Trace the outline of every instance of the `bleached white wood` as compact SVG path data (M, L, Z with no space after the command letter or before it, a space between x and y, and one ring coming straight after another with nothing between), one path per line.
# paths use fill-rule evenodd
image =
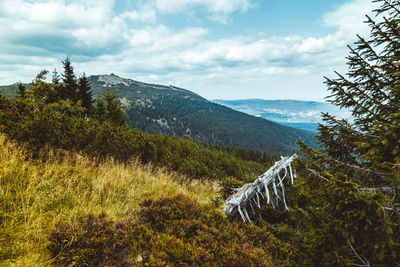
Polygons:
M271 204L275 208L274 199L276 204L282 202L285 208L288 209L285 198L284 180L288 178L293 185L296 175L291 166L292 161L298 156L295 154L290 157L281 157L281 160L277 161L269 170L257 178L254 182L243 185L241 188L235 190L235 193L228 198L223 205L224 207L223 211L226 214L234 215L238 212L244 222L251 222L246 208L249 203L254 215L254 209L251 203L252 199L258 208L261 208L260 199L260 194L263 199L266 199L267 204ZM272 186L273 191L270 196L269 186ZM279 176L282 169L284 172L283 177ZM264 197L263 191L265 191L265 195Z

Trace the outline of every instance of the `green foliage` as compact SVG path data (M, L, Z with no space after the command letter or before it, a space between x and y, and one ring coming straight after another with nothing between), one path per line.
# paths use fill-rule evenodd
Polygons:
M104 94L99 97L97 101L97 106L96 119L100 121L107 121L116 125L117 126L124 126L126 123L126 116L123 110L116 94L107 89Z
M22 98L26 97L25 96L25 93L26 89L24 85L22 83L18 83L18 88L17 97Z
M219 209L211 204L202 206L191 199L182 195L175 197L163 198L156 200L149 199L142 202L140 214L136 223L122 224L121 228L130 230L119 231L123 241L119 241L115 238L103 236L106 231L109 236L116 236L118 223L111 223L106 220L106 227L97 227L104 224L99 218L100 224L92 219L82 226L58 226L49 237L51 242L49 248L56 260L63 259L62 264L70 263L77 258L86 259L96 256L96 263L107 260L110 253L93 253L101 246L100 251L111 251L115 256L115 252L112 248L115 242L119 244L123 242L122 246L131 244L129 259L135 259L134 263L153 266L158 265L209 266L274 266L287 264L294 259L296 250L287 243L278 240L274 235L264 228L248 225L227 220ZM123 249L120 256L121 261L126 260L128 257ZM104 237L108 242L97 242ZM110 233L109 228L117 229ZM84 239L83 232L88 232Z
M150 197L156 198L183 194L195 198L201 203L206 203L218 195L216 183L209 181L190 181L183 176L160 169L154 169L150 164L142 165L137 161L121 162L110 159L99 162L83 155L62 150L43 149L39 155L39 160L32 160L29 151L9 140L4 134L0 134L0 266L51 266L50 254L46 249L48 237L58 223L62 223L70 225L85 224L85 220L78 220L89 214L100 214L106 211L108 220L122 223L128 221L127 216L134 220L139 211L139 203ZM91 240L103 235L101 231L97 234L92 231ZM106 252L113 248L106 249L107 244L97 244ZM116 225L106 228L110 230L116 229ZM79 244L72 242L76 249Z
M355 264L361 264L360 258L371 263L388 266L397 261L395 252L398 248L394 234L395 225L381 206L387 205L389 199L381 193L360 191L360 186L349 180L349 177L339 172L333 176L325 171L324 176L327 181L310 174L304 168L299 174L299 182L289 195L289 204L292 208L290 213L283 216L280 221L284 220L289 227L290 239L299 249L301 262L305 265L313 265L317 264L327 266L349 266ZM298 166L307 167L301 161ZM359 255L359 259L354 251Z
M273 156L263 153L246 150L211 147L197 143L187 139L142 133L137 130L130 130L126 123L126 115L117 96L109 90L105 91L103 95L99 96L96 105L91 106L91 94L87 79L83 76L80 80L81 96L79 100L67 98L60 94L67 84L67 76L73 80L73 68L67 58L64 62L65 68L64 79L62 84L44 82L47 71L42 71L25 91L24 98L20 97L15 100L10 100L4 97L0 97L0 130L15 140L26 145L36 156L42 148L48 146L73 151L78 151L99 158L113 157L118 160L126 161L137 156L143 163L151 163L157 167L163 167L186 175L193 178L204 178L222 180L228 177L233 177L239 181L247 177L254 177L264 171L271 163ZM227 186L225 190L231 190Z
M77 80L76 76L74 72L74 69L69 58L68 57L61 63L63 64L64 72L62 75L62 84L59 91L59 97L64 100L68 99L75 102L78 100L78 87Z
M360 36L354 47L350 47L350 55L348 59L349 71L346 76L340 75L335 79L325 79L331 94L329 101L339 106L350 109L354 118L353 122L338 119L328 114L323 115L325 124L319 126L319 132L316 138L323 151L317 151L299 142L304 156L297 164L299 180L289 201L294 208L290 221L296 221L296 224L290 224L294 235L294 240L304 254L301 258L304 264L311 265L321 262L328 266L337 265L341 266L359 264L366 265L393 266L400 261L399 188L400 181L399 162L399 109L398 105L400 98L398 71L400 39L399 38L400 0L375 0L382 6L374 11L381 22L377 23L367 16L367 22L371 29L371 40L366 40Z
M60 82L61 78L56 69L54 69L52 73L53 73L52 78L52 83L56 84L60 84Z
M94 101L92 95L93 94L87 78L85 74L85 72L82 77L79 78L78 87L78 94L79 98L82 102L81 104L86 110L86 115L92 114L91 113L93 109L93 105Z

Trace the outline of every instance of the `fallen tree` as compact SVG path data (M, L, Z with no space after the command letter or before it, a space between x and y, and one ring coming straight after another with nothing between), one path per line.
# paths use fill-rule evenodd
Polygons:
M290 178L290 182L293 184L295 177L295 173L291 166L292 161L297 157L295 154L290 157L281 157L281 160L277 161L269 170L257 178L254 182L243 185L241 188L235 190L236 192L225 201L223 210L226 215L233 215L239 213L244 222L251 222L250 218L247 211L249 205L251 208L254 215L255 213L253 202L256 207L261 208L260 197L265 200L269 204L275 207L280 203L282 203L287 211L288 209L285 198L284 180Z

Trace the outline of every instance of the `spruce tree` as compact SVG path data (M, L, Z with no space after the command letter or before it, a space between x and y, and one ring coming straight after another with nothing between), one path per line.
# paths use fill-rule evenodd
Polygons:
M317 251L314 256L324 261L331 259L331 264L354 264L391 265L400 261L400 203L399 199L400 179L400 77L399 73L400 53L400 0L374 0L381 5L375 11L378 22L367 16L367 21L371 30L371 36L369 40L359 36L353 47L349 46L350 54L347 58L349 71L346 75L338 74L335 79L326 78L326 83L331 94L327 100L340 107L350 109L355 121L338 119L328 114L323 114L323 124L319 126L316 138L322 150L315 150L300 142L302 153L307 158L297 162L303 188L303 194L309 197L308 207L313 219L309 231L314 234L312 248Z
M74 69L69 58L68 57L61 63L63 64L64 72L62 75L62 85L60 89L60 98L66 100L64 99L68 99L74 102L77 102L78 98L78 86L76 77L74 73Z
M54 67L52 79L52 83L56 84L60 84L60 78L61 80L60 76L55 68Z
M91 88L89 84L89 82L85 74L85 72L82 77L79 78L78 88L78 92L79 98L82 102L82 106L86 109L86 115L90 115L92 111L93 107L94 100L93 100Z
M97 106L96 115L98 120L102 121L106 121L118 126L122 126L126 125L127 118L119 100L118 99L117 95L111 92L109 88L97 99Z
M18 98L24 98L25 96L26 89L24 85L22 83L18 83L17 99Z

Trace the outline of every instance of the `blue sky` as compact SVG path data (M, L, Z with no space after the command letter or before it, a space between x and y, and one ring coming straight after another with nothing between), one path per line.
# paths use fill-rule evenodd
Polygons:
M145 82L179 86L193 91L209 99L243 99L248 98L322 100L328 93L323 82L323 76L333 77L333 70L346 73L345 57L348 53L346 46L354 41L357 33L367 37L370 29L362 22L374 7L370 0L121 0L117 1L109 0L0 0L0 84L10 84L18 81L30 82L41 69L62 69L60 62L68 55L73 62L77 73L96 74L114 73L120 76Z

